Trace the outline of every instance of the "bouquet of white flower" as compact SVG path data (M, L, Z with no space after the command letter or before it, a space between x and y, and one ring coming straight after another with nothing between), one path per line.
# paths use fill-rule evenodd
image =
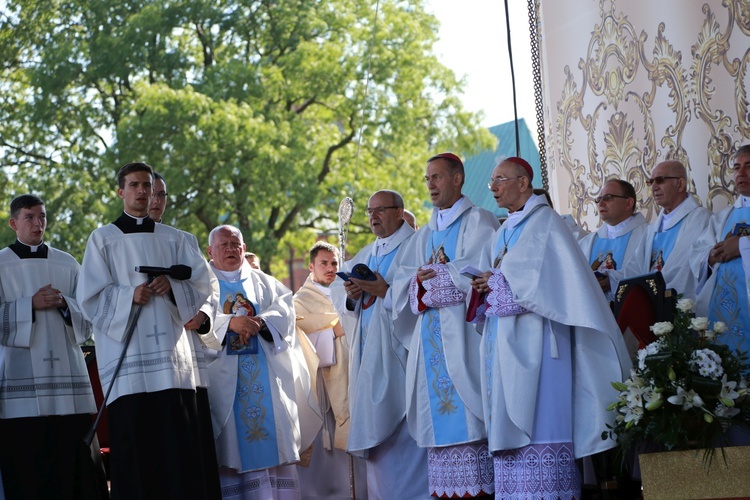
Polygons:
M607 407L617 413L615 424L602 433L602 439L616 439L624 450L645 441L663 446L667 450L702 448L709 450L725 444L724 437L730 425L750 425L750 403L746 377L750 370L746 354L738 351L733 352L726 346L715 342L716 337L726 332L726 325L718 321L711 326L707 318L696 318L692 312L694 301L682 298L678 303L674 321L657 323L650 327L657 339L637 353L637 366L631 370L631 375L624 383L612 381L612 385L619 393L617 400Z

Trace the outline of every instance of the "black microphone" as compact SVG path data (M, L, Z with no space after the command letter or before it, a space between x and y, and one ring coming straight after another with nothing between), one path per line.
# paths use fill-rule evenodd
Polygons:
M136 266L134 271L147 274L151 277L154 277L162 275L166 275L177 280L187 280L191 278L192 274L192 268L186 265L174 265L168 268L145 266Z

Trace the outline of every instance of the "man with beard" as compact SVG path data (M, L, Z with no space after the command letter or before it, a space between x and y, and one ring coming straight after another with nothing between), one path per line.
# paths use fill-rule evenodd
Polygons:
M310 249L309 264L310 275L294 297L294 304L299 328L316 348L318 356L311 364L311 370L317 365L316 392L323 416L323 425L314 442L308 467L300 467L299 472L303 498L310 499L333 499L366 498L366 472L363 460L349 456L346 452L350 424L348 392L349 386L349 349L339 317L331 300L331 285L337 277L339 253L334 246L324 242L318 242Z

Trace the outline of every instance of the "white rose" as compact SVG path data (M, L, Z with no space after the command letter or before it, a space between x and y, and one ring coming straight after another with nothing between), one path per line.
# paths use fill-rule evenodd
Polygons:
M718 321L714 323L713 327L713 331L718 334L721 334L725 332L727 328L725 323L720 321Z
M656 336L662 336L673 331L673 327L672 323L668 322L657 322L649 328L654 334Z
M711 341L715 340L716 336L716 332L712 330L706 330L702 332L701 333L701 337L707 341Z
M692 310L695 305L694 301L688 298L685 298L678 300L676 307L679 310L685 313L686 313Z
M709 323L708 318L704 317L691 318L691 328L692 328L698 331L703 331L707 329Z

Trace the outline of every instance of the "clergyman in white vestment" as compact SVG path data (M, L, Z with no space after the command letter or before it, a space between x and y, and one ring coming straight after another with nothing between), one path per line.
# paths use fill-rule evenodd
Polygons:
M15 198L11 203L10 225L16 234L16 241L0 252L0 309L2 313L2 329L0 335L0 468L3 472L5 492L8 498L105 498L107 494L103 469L96 469L91 459L92 452L83 440L91 425L91 414L96 411L92 390L80 345L90 337L90 325L83 317L75 298L80 266L71 255L52 248L43 242L47 222L44 202L38 196L26 194Z
M636 249L636 257L633 261L633 265L626 265L624 278L660 271L664 278L667 288L673 288L686 298L695 299L696 279L690 269L691 248L696 239L701 235L708 224L711 212L700 205L687 190L688 183L686 169L680 161L666 161L658 164L651 172L651 177L646 181L650 185L655 204L663 207L656 220L649 224Z
M484 319L481 352L483 402L489 449L493 453L496 498L580 499L581 482L575 459L615 447L615 442L601 440L601 434L615 416L605 408L614 395L609 382L622 380L629 373L630 361L622 336L586 259L560 216L540 197L531 193L532 168L524 159L512 157L504 160L493 170L490 186L498 206L509 209L509 217L486 246L477 267L486 272L472 281L473 294L482 294L483 303L477 310L478 320Z
M481 338L466 320L470 279L460 274L462 267L477 262L483 245L498 226L497 218L490 212L474 205L461 191L465 178L463 162L453 153L443 153L428 159L424 178L434 207L429 223L421 228L405 244L402 256L394 264L398 269L392 285L394 321L404 321L408 315L416 318L415 327L408 332L397 328L394 332L409 349L406 372L406 408L409 431L420 446L428 449L428 471L429 493L442 498L486 496L493 493L494 487L491 457L487 449L481 399L479 346Z
M366 265L373 273L375 280L360 279L352 275L348 281L336 280L332 286L334 298L333 302L339 310L349 340L350 360L350 376L349 397L351 422L347 450L366 459L368 494L371 499L399 498L424 499L430 498L427 481L427 450L418 446L409 433L406 421L405 377L408 348L394 333L395 328L413 330L416 318L412 315L401 316L410 320L406 324L393 322L391 284L397 270L393 260L399 258L414 230L406 221L403 198L395 191L383 190L375 193L369 198L367 211L371 230L377 237L375 241L361 249L343 268L349 274L355 266ZM344 300L335 297L341 293Z
M218 279L221 291L213 332L204 336L207 345L215 347L217 355L208 368L211 383L209 393L218 460L221 467L222 498L236 500L293 500L301 498L297 469L293 464L300 459L300 452L310 446L320 426L321 416L311 389L310 375L296 333L294 323L295 316L291 291L274 278L251 268L244 258L245 245L240 230L232 226L220 226L211 231L207 251L212 260L211 269Z
M129 163L118 171L118 195L123 201L124 211L116 221L92 232L84 254L77 296L84 313L93 325L100 379L104 388L108 387L123 349L126 333L131 326L134 330L121 369L115 380L111 396L107 402L111 445L110 470L112 498L116 499L173 497L202 499L215 496L204 478L197 411L193 346L183 325L194 317L211 293L211 284L205 260L188 241L184 232L155 222L147 216L153 189L153 170L146 163ZM170 269L174 265L183 265L192 269L189 279L177 279L163 275L149 281L147 275L136 271L136 265ZM136 322L133 317L139 309L140 315Z

